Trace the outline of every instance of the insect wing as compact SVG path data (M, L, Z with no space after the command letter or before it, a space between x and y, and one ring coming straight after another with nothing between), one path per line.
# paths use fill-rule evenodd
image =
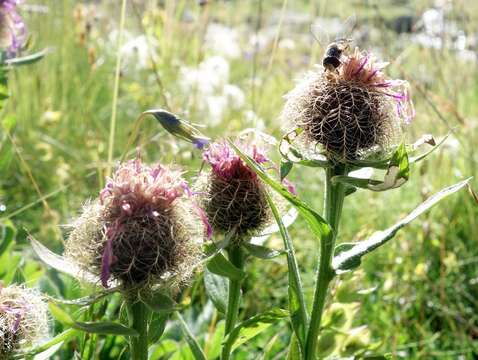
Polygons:
M314 39L318 42L321 47L326 48L327 46L330 42L330 37L329 33L326 29L321 23L319 18L318 17L310 26L310 32Z
M353 30L354 30L357 23L357 19L355 14L354 14L350 16L341 24L341 28L339 31L336 35L335 41L340 40L346 40L351 39L351 37Z

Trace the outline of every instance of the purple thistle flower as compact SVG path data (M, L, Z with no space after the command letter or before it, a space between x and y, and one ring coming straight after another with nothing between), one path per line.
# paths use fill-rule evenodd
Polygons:
M382 62L376 62L375 58L369 53L362 53L356 48L353 54L349 56L341 69L341 75L343 79L350 81L355 81L363 85L381 89L384 94L394 99L397 104L397 115L407 124L412 120L415 115L414 107L409 94L409 87L406 81L398 79L390 79L381 71L389 64Z
M225 180L230 180L234 178L239 179L256 179L257 175L251 170L225 141L212 144L210 146L203 154L203 159L211 165L213 172L221 177ZM248 145L243 147L245 152L255 160L259 164L265 163L269 161L263 150L254 145Z
M178 199L184 196L189 198L188 204L197 216L196 220L203 220L206 234L211 236L211 228L203 211L192 199L193 195L181 172L161 165L150 166L144 165L139 158L121 165L107 182L99 197L99 205L101 209L101 217L99 221L103 226L96 240L100 245L94 259L102 285L108 288L110 278L119 279L127 287L145 284L169 272L174 272L189 255L185 253L188 249L194 230L186 228L192 220L183 218L193 215L188 213L185 201Z
M0 0L0 48L7 53L7 57L11 58L15 56L21 49L24 46L27 36L26 26L22 18L17 11L17 5L21 2L18 0Z

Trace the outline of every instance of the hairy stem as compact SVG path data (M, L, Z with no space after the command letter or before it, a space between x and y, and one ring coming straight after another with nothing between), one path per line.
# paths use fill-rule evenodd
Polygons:
M228 303L225 326L225 337L234 329L237 320L240 302L241 300L241 288L242 280L237 280L229 279L229 284ZM231 245L228 251L229 258L230 262L238 268L242 269L244 265L244 255L243 250L241 246L235 245ZM221 359L224 360L228 360L230 356L230 349L227 347L223 347Z
M306 360L315 360L317 344L321 321L329 285L334 276L334 272L331 266L333 255L345 194L344 189L344 185L339 183L333 184L331 180L333 176L346 174L345 166L338 165L326 169L324 217L333 229L332 237L321 239L321 245L316 285L313 302L312 312L306 342L306 351L305 356Z
M130 338L130 344L131 360L148 360L148 310L144 304L136 299L135 299L130 302L128 300L128 316L130 321L131 327L137 331L139 335Z

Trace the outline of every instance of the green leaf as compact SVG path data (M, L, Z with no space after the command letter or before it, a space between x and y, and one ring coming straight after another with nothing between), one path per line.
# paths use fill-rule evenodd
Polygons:
M138 336L138 332L134 329L128 327L119 323L106 321L104 322L75 322L72 326L73 328L90 333L109 335Z
M339 175L332 177L332 183L342 183L359 188L368 189L374 191L383 191L400 187L409 179L409 163L408 156L405 145L402 143L397 149L392 156L389 163L388 168L383 180L369 179L357 178L345 175Z
M26 282L26 280L21 267L20 265L19 267L17 267L11 282L13 284L22 284Z
M38 354L34 356L33 360L47 360L51 359L56 352L62 347L63 343L64 342L60 342L60 343L54 345L48 349L43 352Z
M70 305L87 306L91 305L103 299L104 297L109 295L118 290L117 288L112 288L97 292L91 295L80 298L68 300L69 299L60 299L53 297L49 296L47 300L60 304Z
M1 224L1 228L0 249L0 256L9 248L10 244L12 244L16 235L16 230L12 223L8 220Z
M334 250L334 256L338 256L339 254L352 248L357 244L355 243L349 243L345 242L347 243L341 243L336 246Z
M265 243L265 242L271 235L280 231L278 224L276 222L262 230L260 234L251 238L250 243L256 245L261 245ZM281 220L284 226L287 228L293 224L297 218L298 212L295 207L291 207L286 213L282 215Z
M302 352L305 348L305 344L306 330L308 323L307 309L303 293L303 289L297 262L295 255L295 251L287 230L283 223L278 211L271 197L267 193L266 198L279 228L286 251L288 266L288 290L289 312L292 326L294 330L295 335L299 340L299 342Z
M47 355L52 355L62 346L64 342L77 335L78 331L74 329L69 329L51 339L46 342L39 345L33 348L27 349L23 352L13 355L11 359L22 359L31 357L36 355L40 357L34 357L34 360L43 359L47 359L51 358Z
M85 281L92 283L98 283L100 279L96 276L79 268L76 264L71 261L69 261L63 257L54 253L31 236L28 237L30 241L33 249L37 256L46 264L58 271L69 275L77 279Z
M4 117L1 123L2 123L2 129L7 133L8 133L13 130L16 125L17 121L17 119L15 116L9 115Z
M152 320L149 327L148 337L149 339L149 343L156 343L161 337L166 327L167 322L169 318L169 314L163 314L153 313L152 318ZM163 341L161 341L162 345Z
M16 66L29 65L37 62L41 60L49 51L49 49L44 49L40 51L26 56L9 59L5 60L5 64L12 66Z
M287 357L287 360L301 360L303 359L301 350L299 346L299 343L296 336L292 335L291 341L289 345L289 349Z
M280 171L280 179L281 181L285 179L290 172L293 166L293 162L286 160L281 160Z
M171 313L180 309L181 307L172 299L168 295L161 291L151 291L141 295L141 301L149 308L156 313L165 314Z
M293 205L294 205L306 221L314 235L322 241L330 241L332 234L332 229L322 217L296 196L290 193L287 188L270 178L260 166L256 162L241 151L233 142L229 141L230 145L247 165L267 184Z
M193 355L195 360L207 360L207 359L204 353L199 344L192 333L184 320L181 315L177 312L175 313L180 323L183 333Z
M55 304L49 301L49 308L50 312L57 321L72 328L90 333L119 335L130 336L138 336L137 331L118 323L106 321L107 322L78 322L73 319L70 315Z
M65 325L72 327L74 323L74 321L67 312L66 312L58 306L55 304L51 302L49 302L48 306L51 314L57 321Z
M233 280L242 280L246 276L245 272L235 266L220 253L218 253L208 262L207 267L208 270L215 274L226 277Z
M218 311L224 314L226 314L228 294L229 288L229 281L225 277L217 275L213 273L206 269L204 273L204 282L207 296L213 303Z
M152 347L151 356L149 357L151 360L158 359L169 359L168 355L169 355L177 351L178 347L178 343L172 340L168 339L163 339L159 344Z
M428 210L433 206L444 198L456 192L466 186L469 182L471 178L470 178L456 184L443 189L429 198L415 209L403 219L388 229L374 233L369 239L356 243L353 247L348 250L341 252L333 258L332 265L333 268L337 274L343 273L352 270L360 265L362 257L384 244L394 237L397 232L417 217Z
M432 148L425 152L421 154L416 156L410 157L409 162L410 160L410 164L418 162L424 159L438 148L447 140L451 133L450 131L449 133L442 138L439 142L435 144Z
M283 319L289 316L288 311L275 308L258 315L252 317L238 324L228 335L225 339L223 344L224 348L228 350L228 353L235 350L238 347L265 330L278 321Z
M221 353L221 347L222 339L224 338L225 328L225 321L221 321L216 324L215 330L206 347L207 351L206 354L208 359L215 359L219 357Z
M279 151L282 157L284 162L291 164L286 166L292 167L294 163L310 167L326 167L330 166L330 162L323 156L319 156L316 158L312 158L303 153L298 149L292 145L297 136L303 131L300 129L295 129L284 136L281 140L279 146ZM281 180L283 179L282 174L282 165L281 168Z
M277 250L276 250L265 247L266 246L257 245L250 243L244 243L243 246L248 252L250 254L255 257L266 260L271 259L272 259L279 256L285 252Z
M208 243L204 245L204 249L205 259L211 258L212 257L216 255L221 250L226 248L230 243L236 234L235 229L234 229L230 231L225 235L224 240L217 242L211 241Z
M167 111L163 109L147 110L142 115L142 117L146 115L153 115L163 127L167 131L176 137L189 142L193 143L197 148L202 149L205 145L209 143L210 139L204 135L197 129L188 122L180 118L174 114Z

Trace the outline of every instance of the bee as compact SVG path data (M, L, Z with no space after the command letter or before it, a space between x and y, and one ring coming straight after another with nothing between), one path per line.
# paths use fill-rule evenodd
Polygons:
M350 47L351 41L353 40L343 35L350 33L355 25L356 21L355 15L352 15L340 26L341 30L341 34L337 36L333 42L329 41L329 37L330 31L326 31L330 27L323 24L312 24L310 30L312 35L321 46L327 44L325 52L322 60L322 64L326 72L327 71L335 71L342 64L345 54Z
M350 47L351 39L338 39L327 46L324 57L323 56L322 64L325 70L331 71L335 71L342 63L343 53L347 51Z

